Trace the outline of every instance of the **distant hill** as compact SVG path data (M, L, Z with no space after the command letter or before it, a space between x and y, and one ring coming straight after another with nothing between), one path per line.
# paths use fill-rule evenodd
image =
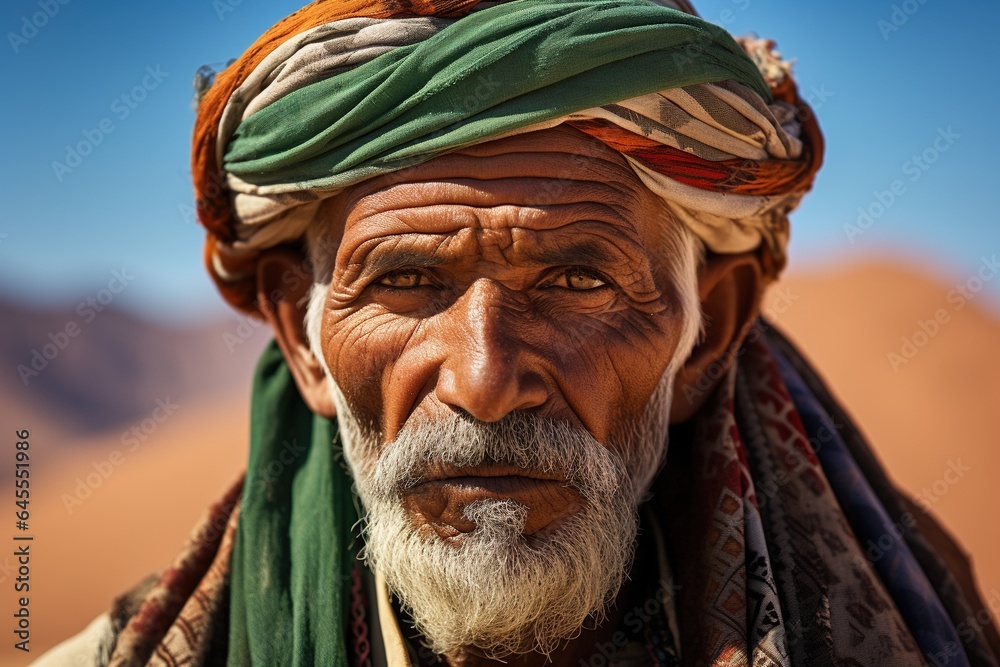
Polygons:
M74 310L42 310L0 300L0 420L4 425L28 422L45 424L53 436L85 436L145 418L155 408L157 399L174 400L231 391L248 383L256 356L269 337L266 326L255 328L241 316L193 329L171 329L153 325L126 312L111 308L99 312L88 306Z

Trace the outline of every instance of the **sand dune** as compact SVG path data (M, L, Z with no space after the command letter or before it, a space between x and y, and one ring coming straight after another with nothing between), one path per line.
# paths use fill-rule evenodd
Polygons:
M985 597L1000 595L1000 525L994 476L1000 468L1000 320L975 301L958 310L946 300L950 285L903 268L883 265L860 265L823 274L792 276L773 288L767 312L806 350L874 442L878 453L900 485L925 501L973 555ZM203 509L243 469L247 437L247 387L241 382L227 391L180 400L180 407L87 494L87 478L124 447L121 436L129 424L79 441L68 441L59 429L32 418L33 486L32 657L80 628L109 606L112 597L149 573L169 564ZM949 316L907 362L894 367L888 353L897 352L943 307ZM0 665L23 665L28 661L7 642L0 647ZM11 595L0 596L0 614L9 619L13 609ZM7 586L4 559L0 555L0 584Z
M123 429L68 446L46 440L44 429L33 430L31 441L36 464L32 469L32 570L31 574L32 656L37 657L44 649L79 631L96 615L108 609L113 598L152 572L167 567L184 544L201 513L245 467L248 432L246 398L233 397L202 404L183 404L132 452L120 441ZM0 647L0 665L23 665L29 662L6 641ZM12 594L0 596L0 616L9 620L14 610ZM0 578L5 578L5 556L0 556Z

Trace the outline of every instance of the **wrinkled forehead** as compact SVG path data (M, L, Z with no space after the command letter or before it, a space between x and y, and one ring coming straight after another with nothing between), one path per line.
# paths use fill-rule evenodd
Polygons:
M656 206L656 197L641 181L620 153L572 127L556 127L519 134L460 149L411 168L369 180L348 189L338 199L339 217L345 223L344 237L366 232L360 228L375 218L381 220L433 209L443 215L461 215L462 210L518 210L514 218L530 225L564 225L567 218L592 216L596 219L630 221L640 212Z

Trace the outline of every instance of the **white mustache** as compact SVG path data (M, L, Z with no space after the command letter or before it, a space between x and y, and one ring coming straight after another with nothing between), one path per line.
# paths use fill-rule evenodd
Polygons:
M423 482L433 470L443 467L464 468L486 465L510 466L526 471L561 477L590 501L602 494L628 492L632 485L622 457L603 445L586 430L570 426L567 422L539 417L527 412L513 412L497 422L483 422L467 415L457 414L451 419L429 421L405 426L394 441L385 448L373 471L370 490L384 499L397 496L399 492Z

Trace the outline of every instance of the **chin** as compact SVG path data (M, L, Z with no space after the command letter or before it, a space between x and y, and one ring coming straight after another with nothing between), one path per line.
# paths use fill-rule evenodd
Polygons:
M589 617L602 618L605 607L615 596L632 562L638 520L625 493L598 505L588 503L579 511L566 516L545 535L524 535L529 509L515 500L498 498L482 499L465 506L464 513L475 528L454 538L442 537L438 531L416 524L399 503L371 508L365 525L366 558L383 576L431 648L439 654L451 654L474 647L492 658L530 652L552 653L563 641L575 637Z

